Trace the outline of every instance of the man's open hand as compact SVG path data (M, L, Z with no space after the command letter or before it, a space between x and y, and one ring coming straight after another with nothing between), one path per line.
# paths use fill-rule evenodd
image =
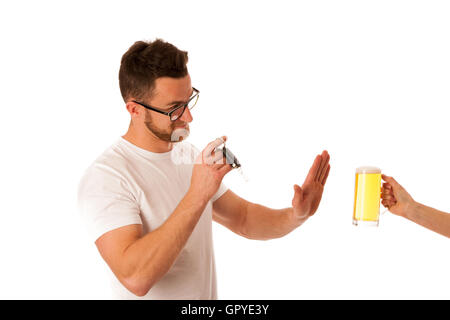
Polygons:
M315 213L320 203L325 185L330 169L329 161L330 157L326 149L321 155L317 155L302 186L294 185L294 196L292 201L293 213L294 218L302 220L307 218Z

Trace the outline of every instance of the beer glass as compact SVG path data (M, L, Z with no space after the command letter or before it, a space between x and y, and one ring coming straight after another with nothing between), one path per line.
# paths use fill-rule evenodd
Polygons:
M353 218L353 224L357 226L379 226L380 207L381 185L381 171L378 167L364 166L356 169L355 184L355 192Z

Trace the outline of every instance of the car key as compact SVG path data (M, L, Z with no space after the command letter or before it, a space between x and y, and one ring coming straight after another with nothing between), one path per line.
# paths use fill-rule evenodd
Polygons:
M238 169L239 172L245 181L248 182L248 179L244 173L242 169L242 167L236 156L233 154L229 148L227 148L224 140L223 144L223 148L216 148L217 151L222 151L223 154L225 158L226 163L232 165L230 166L234 169Z

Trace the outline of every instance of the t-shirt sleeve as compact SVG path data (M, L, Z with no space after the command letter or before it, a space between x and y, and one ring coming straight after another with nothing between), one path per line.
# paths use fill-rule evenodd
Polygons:
M87 169L79 184L77 201L78 209L84 223L87 227L88 233L92 241L96 241L100 236L107 232L127 225L136 224L142 224L139 206L137 202L127 186L127 184L123 177L112 169L104 165L98 164L94 164Z

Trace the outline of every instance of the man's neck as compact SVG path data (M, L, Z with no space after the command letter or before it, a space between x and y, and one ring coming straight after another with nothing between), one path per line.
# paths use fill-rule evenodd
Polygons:
M139 133L135 131L131 125L126 134L121 137L131 143L145 150L156 153L163 153L171 151L173 147L173 143L160 140L159 138L146 132Z

